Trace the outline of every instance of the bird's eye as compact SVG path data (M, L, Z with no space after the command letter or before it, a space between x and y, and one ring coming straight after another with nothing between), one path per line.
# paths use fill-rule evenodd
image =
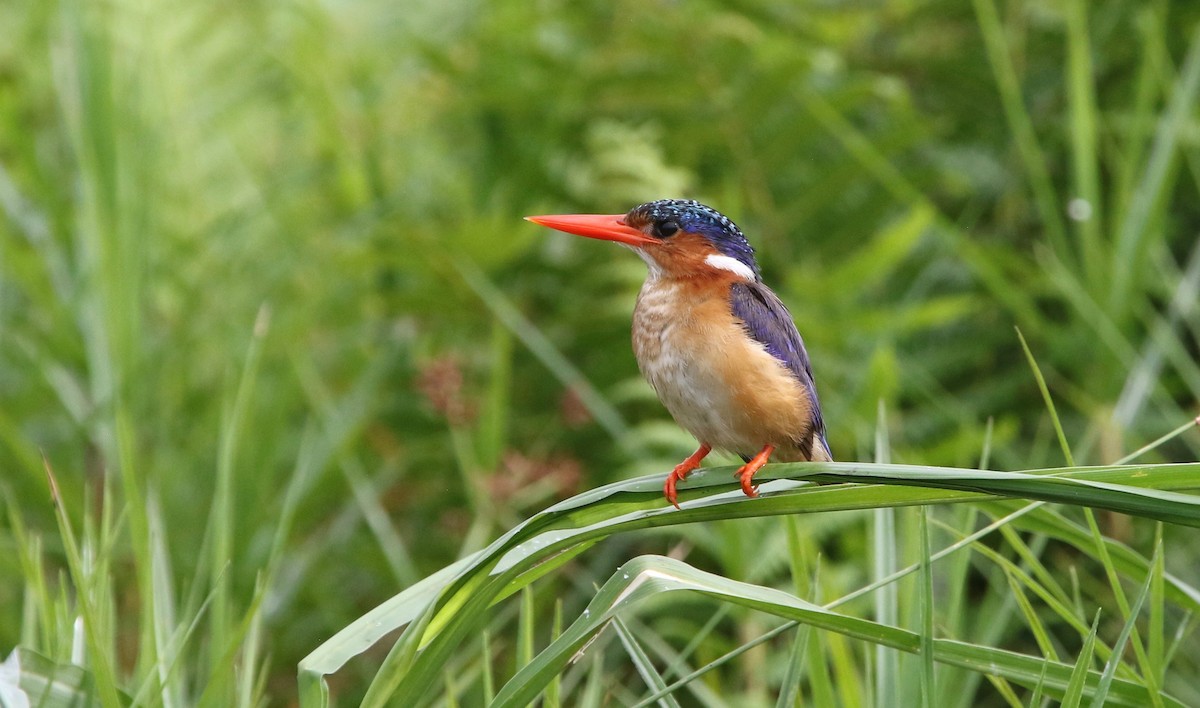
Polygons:
M679 227L678 223L672 220L666 220L658 223L656 226L657 235L662 238L666 238L672 236L678 232L680 227Z

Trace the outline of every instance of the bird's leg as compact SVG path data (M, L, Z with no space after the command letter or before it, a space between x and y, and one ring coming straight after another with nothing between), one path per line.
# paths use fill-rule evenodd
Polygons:
M776 447L768 443L763 449L735 472L735 477L739 478L741 483L742 489L746 496L751 497L757 497L758 494L755 487L751 486L752 479L755 473L765 465Z
M668 475L664 485L664 494L667 500L679 510L676 495L676 486L677 482L684 480L690 472L696 469L707 455L711 452L711 446L703 442L696 451L682 462L677 465L672 472Z

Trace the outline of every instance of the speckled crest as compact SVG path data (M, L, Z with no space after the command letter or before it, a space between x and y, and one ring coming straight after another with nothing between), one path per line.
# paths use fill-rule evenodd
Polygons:
M716 210L694 200L665 199L646 203L633 208L627 215L627 223L647 222L654 223L670 220L676 221L682 230L702 235L709 240L721 254L734 258L754 271L757 280L761 278L753 248L737 225L730 219Z

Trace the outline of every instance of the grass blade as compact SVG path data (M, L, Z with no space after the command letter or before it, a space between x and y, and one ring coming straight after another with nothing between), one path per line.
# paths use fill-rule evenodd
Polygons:
M1060 258L1066 261L1070 260L1058 198L1048 171L1046 157L1040 145L1029 113L1024 104L1019 81L1011 59L1004 30L993 0L973 0L973 4L1009 128L1014 135L1030 185L1035 204L1048 240Z
M799 689L811 631L808 626L800 626L796 632L789 655L786 669L781 682L780 692L776 702L776 708L792 708L799 703Z
M934 673L934 607L932 562L927 515L929 507L923 506L918 508L918 532L920 539L921 567L918 596L921 626L919 655L921 662L920 681L922 704L928 708L936 704L936 687Z
M838 614L777 590L736 581L695 569L682 562L659 556L642 556L631 561L618 570L594 597L587 610L562 635L503 687L497 696L495 705L501 708L526 705L598 631L624 611L650 597L669 592L688 591L795 620L849 637L890 646L911 653L920 652L921 638L919 634L846 615ZM1000 676L1027 686L1043 683L1052 695L1064 696L1074 668L1060 663L950 640L933 640L933 652L937 661ZM1112 705L1136 705L1149 699L1147 689L1135 683L1114 679L1108 699ZM1089 671L1084 691L1091 693L1099 683L1099 674ZM1164 696L1165 703L1180 705L1177 701Z
M1134 190L1129 208L1119 226L1116 236L1116 246L1112 254L1114 278L1110 292L1109 308L1115 312L1125 312L1129 306L1135 271L1144 261L1145 250L1140 246L1153 219L1155 207L1161 203L1171 165L1181 136L1195 107L1200 85L1200 28L1192 32L1188 51L1170 103L1160 121L1150 155L1141 178Z
M1133 632L1142 607L1151 589L1155 574L1150 572L1130 610L1103 672L1098 686L1093 696L1091 704L1092 708L1102 708L1108 695L1109 688L1119 665L1127 643ZM1161 555L1161 544L1156 547L1152 566L1157 565L1158 559Z
M616 616L610 621L622 644L639 674L649 689L659 695L658 703L665 708L679 708L679 704L673 696L667 692L667 685L661 674L657 671L649 657L620 618Z
M662 504L660 474L610 484L573 497L540 512L481 551L424 580L353 623L302 661L301 672L312 680L331 672L389 632L408 624L435 602L440 606L427 631L427 641L439 640L439 649L417 658L425 669L436 664L436 657L468 629L469 624L481 621L464 608L485 608L523 586L513 583L522 573L583 544L623 531L702 521L825 511L985 500L988 495L1021 496L1085 504L1200 526L1200 499L1167 490L1200 488L1200 464L1159 465L1074 468L1018 473L895 465L866 465L850 463L790 463L769 465L759 472L761 498L746 499L731 477L733 466L699 470L689 477L690 497L703 490L718 492L707 498L685 502L681 511ZM787 476L835 483L816 487ZM427 672L411 688L441 677Z
M1073 197L1068 205L1068 213L1075 222L1079 237L1079 249L1088 283L1103 283L1103 244L1100 237L1103 232L1103 220L1098 158L1100 152L1097 138L1099 113L1096 103L1088 23L1088 0L1069 0L1066 8L1067 32L1067 92L1070 100L1069 109Z
M1086 684L1090 666L1100 617L1101 613L1097 612L1090 631L1087 635L1069 680L1062 702L1063 707L1077 708L1080 704Z

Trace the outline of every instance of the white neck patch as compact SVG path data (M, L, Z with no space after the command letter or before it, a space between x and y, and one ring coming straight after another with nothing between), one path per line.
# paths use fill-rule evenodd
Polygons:
M648 267L648 280L657 280L662 274L662 268L655 259L642 249L626 246L632 250L645 262Z
M754 271L742 262L732 257L718 254L711 254L706 257L704 262L711 267L731 272L746 280L755 281L756 277Z

